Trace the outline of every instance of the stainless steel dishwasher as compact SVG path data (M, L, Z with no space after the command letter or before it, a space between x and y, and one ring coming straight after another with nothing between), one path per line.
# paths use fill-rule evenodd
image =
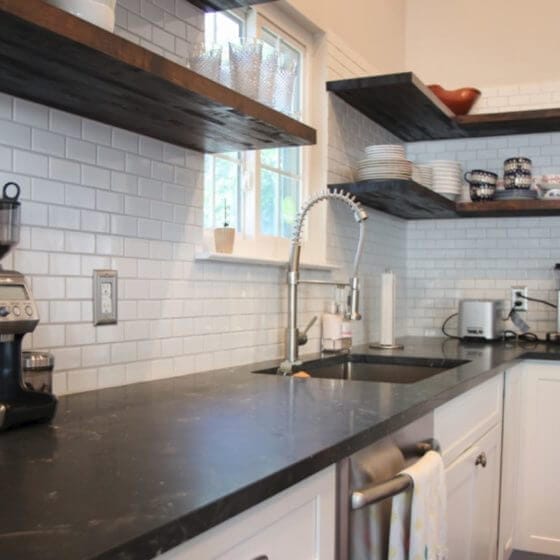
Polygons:
M433 439L433 414L431 413L337 463L337 560L386 560L388 555L389 530L391 515L391 497L408 489L411 485L411 479L406 476L398 476L399 471L416 461L426 452L431 449L438 449L438 445Z

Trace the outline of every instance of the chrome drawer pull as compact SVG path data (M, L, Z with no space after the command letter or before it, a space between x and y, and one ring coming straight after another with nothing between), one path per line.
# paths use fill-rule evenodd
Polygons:
M482 466L482 468L486 468L488 462L487 460L487 456L485 452L483 452L476 458L475 465L476 466Z

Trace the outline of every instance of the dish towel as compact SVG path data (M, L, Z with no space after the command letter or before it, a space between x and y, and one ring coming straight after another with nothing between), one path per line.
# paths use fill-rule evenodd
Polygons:
M447 560L448 556L446 544L446 490L443 460L438 452L430 451L412 466L404 470L400 474L409 476L413 481L413 488L394 497L392 501L392 509L389 542L389 552L388 559L393 560Z

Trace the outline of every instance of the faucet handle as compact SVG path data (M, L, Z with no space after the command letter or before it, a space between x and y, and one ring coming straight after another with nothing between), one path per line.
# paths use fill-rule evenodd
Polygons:
M305 328L302 332L298 334L298 344L301 345L305 345L308 341L307 333L315 323L317 321L318 317L316 314L309 322Z

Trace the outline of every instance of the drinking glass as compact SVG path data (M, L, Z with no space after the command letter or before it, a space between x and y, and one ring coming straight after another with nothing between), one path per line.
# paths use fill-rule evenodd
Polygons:
M283 55L279 57L277 68L274 91L274 98L273 103L275 109L289 115L293 114L294 95L297 72L297 61L290 57Z
M278 67L278 63L279 55L278 51L269 44L263 43L261 67L259 82L259 89L258 100L262 103L272 107L274 106L274 95L276 75Z
M201 43L196 45L188 58L188 65L190 69L214 81L220 82L221 65L223 48L220 44L208 45Z
M259 99L259 90L263 47L262 42L253 38L245 38L229 44L229 59L231 88L243 94L254 99Z

